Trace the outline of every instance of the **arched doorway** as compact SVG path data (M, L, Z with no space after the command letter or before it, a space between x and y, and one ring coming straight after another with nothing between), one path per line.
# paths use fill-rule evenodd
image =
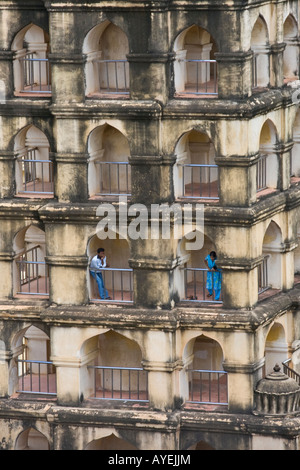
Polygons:
M118 196L123 195L130 196L131 192L131 173L128 161L130 155L130 151L127 139L121 132L112 126L105 124L94 129L90 135L88 141L88 151L89 155L88 172L88 188L90 197L109 196Z
M33 24L29 24L18 33L14 39L12 45L12 49L14 52L14 60L13 64L14 70L14 81L15 95L27 96L48 95L51 93L51 73L48 55L50 48L49 35L38 26Z
M218 167L215 163L215 151L214 146L207 134L194 130L192 130L182 136L176 146L175 152L176 158L176 165L174 165L174 187L175 197L187 199L192 198L210 200L218 200Z
M175 90L176 95L193 96L193 95L206 96L216 96L218 92L217 85L217 64L214 55L217 50L216 44L210 33L197 25L193 25L180 33L177 37L174 44L175 57L174 68Z
M139 345L134 341L116 332L109 330L108 332L101 334L86 341L82 347L86 351L91 349L93 358L89 363L87 367L86 388L90 398L102 400L122 400L142 402L148 402L148 379L147 372L142 369L142 354Z
M45 195L52 198L54 194L54 186L53 163L50 159L49 154L49 143L44 133L33 125L25 128L16 135L14 150L16 157L15 173L16 187L16 194L19 196L24 196L28 197L32 196L37 197L37 195Z
M256 21L253 27L251 35L251 50L253 51L252 74L252 88L268 87L270 83L270 69L269 52L270 48L269 43L269 35L267 26L265 21L263 17L259 16Z
M129 47L128 38L121 28L107 20L92 29L87 35L84 41L83 51L86 56L85 76L86 78L86 96L106 95L112 97L118 95L129 96L129 65L126 57L129 52Z
M31 296L49 296L49 273L48 266L45 261L46 251L46 247L45 232L32 224L18 232L14 239L14 248L15 254L13 268L13 289L14 295Z
M40 432L34 428L30 427L19 434L18 438L17 438L15 446L15 450L49 450L50 446L47 438Z

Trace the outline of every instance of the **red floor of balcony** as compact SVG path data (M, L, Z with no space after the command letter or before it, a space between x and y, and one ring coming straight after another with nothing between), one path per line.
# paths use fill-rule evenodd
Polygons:
M191 85L187 84L186 83L184 91L178 92L175 93L174 97L177 98L217 98L218 92L218 90L214 79L209 80L211 81L205 82L203 83L198 86L198 90L195 85Z

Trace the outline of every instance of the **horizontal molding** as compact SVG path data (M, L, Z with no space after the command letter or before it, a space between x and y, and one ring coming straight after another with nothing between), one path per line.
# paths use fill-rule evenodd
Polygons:
M69 256L49 255L51 256L46 256L45 259L46 263L51 266L57 266L77 268L86 268L88 265L88 261L89 263L88 257L84 256Z

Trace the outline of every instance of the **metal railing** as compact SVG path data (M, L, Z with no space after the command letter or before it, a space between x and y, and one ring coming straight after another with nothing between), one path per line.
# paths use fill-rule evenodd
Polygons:
M95 301L104 301L133 302L133 270L130 268L104 268L99 272L101 272L103 279L105 287L108 291L110 299L100 299L98 296L99 295L96 280L94 280L94 288L95 292L97 291L97 297L90 300Z
M38 261L38 252L39 246L35 246L21 254L16 258L16 262L18 270L18 283L19 289L17 293L19 294L36 295L49 295L49 284L48 280L49 276L48 271L48 265L43 261Z
M148 372L141 368L129 367L117 367L95 366L88 366L88 369L93 369L94 381L94 389L92 398L115 400L138 401L146 402L149 401L148 396Z
M214 199L218 199L218 166L211 164L207 165L201 164L178 164L182 169L182 195L181 197L185 198Z
M192 59L180 59L179 62L185 62L189 68L189 73L193 73L195 77L195 83L191 84L186 84L185 90L180 93L187 94L212 95L217 95L217 64L216 60ZM187 90L187 85L191 89Z
M298 373L290 367L288 365L292 360L293 359L289 358L282 362L283 368L283 372L291 378L295 380L298 384L300 387L300 374Z
M265 155L260 155L259 159L257 163L257 173L256 178L257 192L261 191L267 188L267 160L268 154L263 154Z
M128 162L110 162L96 161L95 163L99 168L99 173L100 189L98 194L103 195L131 195L131 168Z
M192 369L188 369L189 379L189 387L190 397L187 402L218 405L228 405L228 393L227 372L223 371L208 370Z
M24 57L19 59L22 65L23 69L23 83L21 86L21 92L32 93L51 93L50 63L47 58L40 59L34 57L34 53L28 53Z
M20 393L43 394L50 395L56 395L56 390L55 369L52 362L48 361L29 360L17 359L16 361L18 365L19 375L19 388L16 392Z
M222 300L215 300L214 284L212 290L213 293L209 300L207 298L206 285L207 277L207 273L210 272L208 269L202 268L184 268L184 279L185 293L185 297L182 301L186 301L207 302L222 303ZM214 273L212 271L212 283L214 283Z
M270 255L266 255L261 262L258 267L258 294L260 294L264 292L270 288L268 281L268 259Z
M37 148L28 148L24 154L18 156L18 160L21 165L22 173L22 183L23 189L18 192L30 193L34 193L53 194L54 190L53 163L51 160L37 159Z
M100 92L115 94L129 94L129 85L128 81L129 69L129 65L127 60L106 60L96 59L92 62L97 65L98 69L99 84L100 88Z

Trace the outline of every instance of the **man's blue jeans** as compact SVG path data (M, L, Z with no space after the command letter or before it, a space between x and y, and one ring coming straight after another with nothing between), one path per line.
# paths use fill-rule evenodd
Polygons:
M108 292L105 288L103 279L102 274L103 273L98 272L96 273L92 271L90 271L91 274L94 279L96 280L98 287L100 298L101 299L107 299L109 296Z

